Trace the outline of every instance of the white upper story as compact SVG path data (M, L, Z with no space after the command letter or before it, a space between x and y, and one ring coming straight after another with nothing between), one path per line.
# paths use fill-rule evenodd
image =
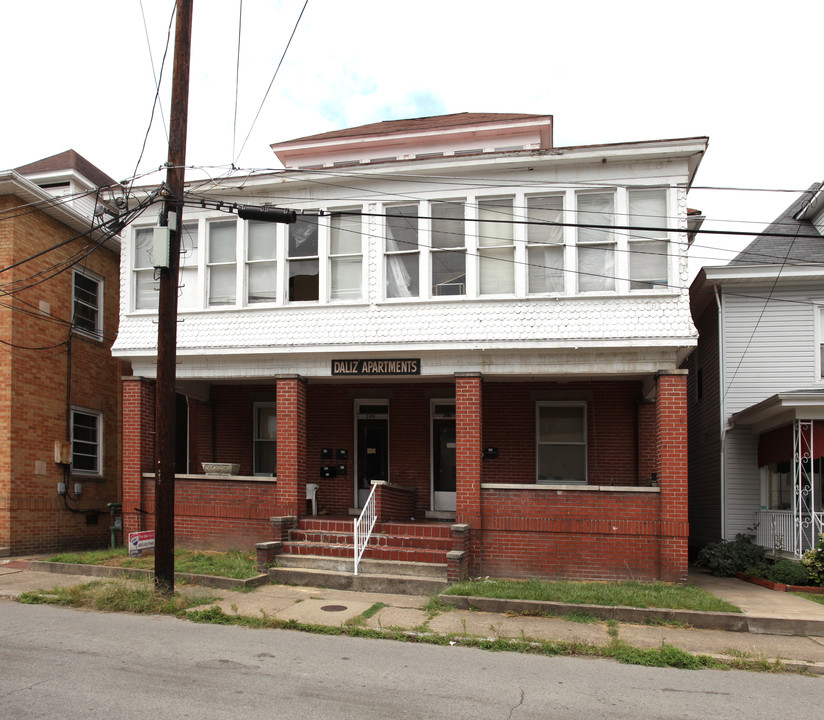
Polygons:
M285 164L302 168L190 186L183 221L178 334L178 377L265 376L278 372L328 373L328 358L360 353L430 353L430 368L545 374L553 362L561 373L643 372L676 365L697 340L689 311L687 190L708 142L699 138L552 149L550 116L460 116L378 124L274 145ZM132 360L136 372L151 375L157 336L157 282L150 258L155 214L148 213L127 230L121 265L121 324L114 354ZM292 226L239 219L236 205L269 205L297 210L299 220Z

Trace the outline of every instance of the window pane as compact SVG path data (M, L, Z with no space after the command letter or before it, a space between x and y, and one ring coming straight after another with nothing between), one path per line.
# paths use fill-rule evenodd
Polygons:
M71 466L74 471L95 473L99 471L99 420L98 416L76 411L72 411L72 459Z
M298 216L297 222L289 225L289 257L308 257L317 256L318 252L318 216Z
M641 230L635 229L631 230L633 237L661 238L667 234L663 230L666 226L666 192L662 190L630 190L628 194L629 210L629 225L634 228L643 227L657 228L653 230Z
M409 297L417 297L419 293L419 257L417 252L413 253L391 255L386 257L386 294L388 298Z
M386 211L386 248L386 252L417 250L418 238L418 209L417 205L390 207Z
M276 443L272 441L256 441L254 444L255 448L254 467L254 474L267 474L276 475Z
M209 225L209 263L231 263L235 262L236 254L236 231L237 225L233 220L226 222L214 222Z
M277 424L276 419L276 407L260 406L256 408L257 419L256 422L256 430L255 439L262 439L275 440Z
M157 309L159 302L159 281L154 279L154 268L147 270L141 270L135 273L135 307L138 309Z
M582 445L545 445L539 447L538 456L538 482L564 483L577 482L586 482L586 447Z
M318 260L307 260L305 261L289 261L289 300L294 301L318 301L318 296L319 279L318 272Z
M210 267L209 278L209 302L211 305L234 304L236 297L235 291L236 275L236 270L235 265L219 265Z
M585 437L584 430L584 408L580 406L544 406L539 409L539 442L583 442Z
M249 221L248 226L248 238L247 261L266 260L274 260L276 251L276 224L260 221Z
M361 258L358 256L353 258L348 257L331 259L331 299L346 299L353 300L361 298Z
M612 193L600 193L598 194L585 194L577 196L577 222L581 224L612 225L614 212L613 197ZM592 228L578 227L578 243L601 242L612 242L612 230Z
M197 286L198 272L197 267L182 267L180 271L179 282L178 308L182 310L198 308L199 306L197 291Z
M667 267L668 263L667 253L668 243L664 241L632 241L630 245L630 267L631 289L650 289L667 285Z
M198 260L198 225L195 223L191 224L185 224L182 226L181 243L181 254L180 267L197 268Z
M614 259L613 244L602 246L582 246L578 248L578 285L580 291L602 291L614 289Z
M75 327L93 333L98 332L99 302L99 294L100 284L98 280L83 275L78 272L74 272L74 284L73 322Z
M512 200L496 200L482 201L478 202L479 236L479 245L483 247L509 245L513 244L513 205Z
M534 293L554 292L559 293L564 291L564 276L563 272L564 258L564 247L528 247L528 264L529 292Z
M432 260L432 282L433 288L432 292L434 296L461 295L465 294L465 252L452 252L433 252L431 256Z
M514 248L500 248L480 250L480 294L509 294L514 293Z
M433 202L431 206L432 248L457 248L464 247L464 237L465 233L464 224L464 203L448 202Z
M528 198L527 202L528 220L543 223L559 223L563 221L563 196L547 196ZM527 238L529 244L541 243L558 244L563 243L563 227L556 225L537 225L529 224L527 230Z
M334 255L343 254L360 254L362 250L362 241L361 218L360 214L354 215L335 215L331 219L330 253Z
M274 302L276 299L276 293L277 275L275 262L259 262L248 265L248 303L267 302Z
M151 259L153 244L153 228L144 228L136 230L135 237L135 250L134 265L135 269L143 269L152 267Z

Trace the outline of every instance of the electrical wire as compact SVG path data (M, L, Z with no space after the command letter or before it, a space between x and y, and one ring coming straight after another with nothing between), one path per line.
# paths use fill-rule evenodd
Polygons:
M160 82L155 69L147 24L142 0L139 1L141 14L149 55L150 63L154 81L156 86L159 86ZM168 143L168 130L165 121L165 116L161 103L160 110L161 118L165 136Z
M235 164L244 150L247 143L257 121L270 91L277 76L284 59L293 39L308 4L308 0L305 1L288 41L279 61L268 87L261 102L248 133L236 157L233 157L232 165Z
M238 107L239 85L240 52L241 44L243 5L243 0L239 0L238 25L237 55L236 58L236 76L235 99L234 108L233 131L232 158L235 159L235 148L237 128L237 113Z

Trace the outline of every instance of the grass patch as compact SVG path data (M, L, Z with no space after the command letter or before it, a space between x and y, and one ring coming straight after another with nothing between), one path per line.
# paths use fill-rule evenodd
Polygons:
M790 594L824 605L824 594L820 594L799 592L792 592Z
M621 663L639 665L651 667L670 667L682 669L728 669L727 665L707 655L694 655L666 643L662 643L660 647L645 649L637 648L614 638L610 645L604 649L604 655L612 658Z
M493 598L550 601L574 604L587 604L609 606L627 606L631 607L731 612L741 613L740 608L724 601L701 589L691 585L680 585L660 582L646 583L634 581L601 583L593 582L570 582L566 581L550 582L533 579L523 580L486 579L481 581L467 581L452 586L444 592L449 595L476 596Z
M67 587L55 588L51 590L26 592L19 596L19 602L27 604L54 604L78 608L87 608L107 612L125 612L143 614L155 614L178 615L189 608L216 601L214 595L204 595L193 597L177 592L169 596L155 592L153 581L117 579L96 581Z
M255 577L260 574L256 567L256 561L253 555L239 551L219 552L203 552L179 549L174 551L174 567L176 572L215 576L241 580ZM154 559L152 555L130 558L126 547L78 553L66 553L50 557L50 561L72 564L109 566L127 568L154 569Z
M379 611L387 606L387 604L382 602L376 602L361 614L346 621L345 624L349 626L365 626L367 620L373 616Z

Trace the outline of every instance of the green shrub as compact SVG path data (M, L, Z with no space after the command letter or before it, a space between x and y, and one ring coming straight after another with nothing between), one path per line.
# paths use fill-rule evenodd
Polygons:
M754 544L749 537L738 535L735 541L728 541L724 540L706 545L699 553L696 561L697 565L708 568L713 575L724 577L733 576L738 572L745 572L748 568L764 565L766 549Z
M821 534L815 548L805 552L800 562L805 566L808 573L811 584L819 586L824 586L824 534Z
M807 568L799 562L786 559L780 559L771 566L767 568L767 574L761 576L773 582L791 585L807 585L809 582L809 572Z

